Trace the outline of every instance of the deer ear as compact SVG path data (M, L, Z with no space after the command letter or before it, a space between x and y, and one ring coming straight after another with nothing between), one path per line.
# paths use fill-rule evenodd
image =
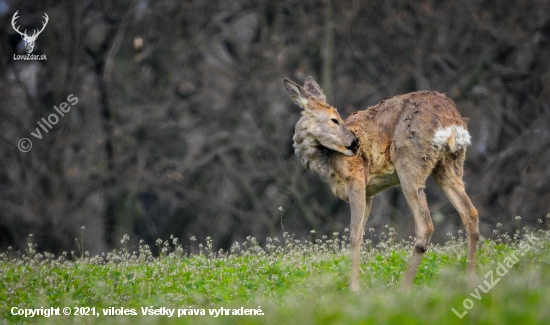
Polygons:
M321 101L326 102L326 97L324 93L321 88L314 79L314 78L310 76L306 78L304 88L316 99Z
M308 101L310 100L311 96L308 91L304 89L297 84L287 79L283 79L283 83L286 88L289 95L292 101L296 104L304 109L308 108L307 107Z

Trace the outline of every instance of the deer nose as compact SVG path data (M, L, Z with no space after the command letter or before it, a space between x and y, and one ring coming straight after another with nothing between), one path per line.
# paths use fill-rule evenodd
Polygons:
M359 145L357 137L355 137L351 144L349 145L351 146L346 147L346 148L354 151L358 149L359 147Z

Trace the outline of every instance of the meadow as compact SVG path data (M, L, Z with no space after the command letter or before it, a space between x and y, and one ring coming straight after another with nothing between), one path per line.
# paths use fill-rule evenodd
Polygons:
M175 236L165 240L159 239L153 248L141 243L133 248L127 235L122 238L118 250L92 257L80 247L75 251L56 256L38 251L31 243L24 252L6 251L0 255L0 324L14 323L139 324L219 324L518 324L541 324L550 322L550 214L534 228L518 228L514 234L501 233L499 223L490 238L481 238L478 253L476 279L468 279L464 276L466 265L466 239L464 233L448 234L448 241L441 245L431 245L425 255L412 292L400 291L399 280L405 269L413 246L412 239L399 239L392 227L387 226L382 233L374 234L372 229L366 232L362 249L361 278L362 292L354 293L347 289L350 264L348 230L328 236L318 236L313 230L307 240L299 240L286 233L278 237L265 239L260 246L256 238L250 237L243 243L235 242L229 251L214 251L212 241L208 237L203 241L192 238L197 253L191 255ZM44 314L47 310L60 315L25 317L24 312Z

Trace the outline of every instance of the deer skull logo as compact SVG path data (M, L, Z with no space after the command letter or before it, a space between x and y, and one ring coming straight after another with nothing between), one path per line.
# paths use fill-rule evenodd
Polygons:
M13 17L11 22L12 26L17 33L21 35L25 44L25 47L28 54L32 53L37 38L42 32L46 26L49 20L49 18L47 14L45 12L43 17L45 20L41 29L38 32L35 28L33 35L29 37L26 33L26 29L24 33L19 31L19 27L16 26L16 21L18 17L19 19L18 12L17 10L13 16Z

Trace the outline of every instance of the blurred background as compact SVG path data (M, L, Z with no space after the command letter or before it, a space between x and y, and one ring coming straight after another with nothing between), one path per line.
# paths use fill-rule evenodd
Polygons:
M300 83L310 74L322 85L329 100L345 118L355 110L364 110L391 96L418 90L441 91L456 101L459 112L467 118L472 139L465 166L466 189L479 212L481 235L491 237L498 222L510 233L523 226L536 227L550 210L550 2L545 0L487 1L388 0L372 1L249 0L215 1L138 0L134 1L30 1L0 0L0 249L24 249L31 238L39 250L55 252L76 249L75 238L84 236L84 249L96 254L116 247L124 233L153 245L157 238L178 237L185 246L193 235L201 243L210 235L217 250L253 235L261 244L266 237L288 232L300 238L343 232L350 222L349 205L335 198L330 189L303 168L293 152L292 135L301 110L289 100L281 80L287 77ZM413 220L399 186L377 195L367 226L378 236L391 224L403 239L414 234ZM464 228L456 211L430 178L426 191L435 226L433 241L441 243ZM33 54L46 54L47 61L14 61L14 55L26 53L23 41L10 24L16 10L21 31L40 29L46 12L50 21L37 39ZM32 136L42 118L47 118L72 93L79 101L41 140ZM31 138L33 148L25 154L17 147L20 138Z

